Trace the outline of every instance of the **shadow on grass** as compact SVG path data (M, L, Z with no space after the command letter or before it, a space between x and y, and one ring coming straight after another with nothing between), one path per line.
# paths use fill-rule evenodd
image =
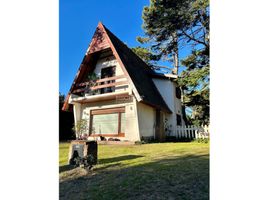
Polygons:
M94 169L94 173L95 172L101 171L112 167L119 167L122 165L120 163L116 163L114 164L109 164L102 167L99 167L95 169L96 168L92 168Z
M124 166L118 168L118 166L113 167L112 163L107 169L106 167L86 176L75 177L72 179L61 180L60 185L60 199L120 199L140 200L141 199L182 199L201 200L209 199L209 158L208 153L204 155L192 155L172 157L173 158L159 160L148 163L128 167Z
M117 162L128 160L139 158L144 156L136 155L126 155L124 156L115 157L111 158L101 159L98 160L98 164L107 164ZM60 166L59 169L59 173L60 173L74 169L76 167L69 165L63 165L65 166ZM109 167L110 166L116 166L114 165L107 165L99 169L105 169ZM118 165L117 163L116 165Z
M70 165L63 165L65 166L60 166L59 169L59 173L67 171L74 169L74 167Z
M98 160L98 164L106 164L110 163L123 161L128 160L139 158L144 156L138 155L125 155L123 156L116 157L110 158L100 159Z

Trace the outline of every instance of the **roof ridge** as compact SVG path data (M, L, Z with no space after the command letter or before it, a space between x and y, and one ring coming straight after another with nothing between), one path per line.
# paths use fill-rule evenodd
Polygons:
M139 94L142 98L143 102L149 104L167 111L168 112L172 112L167 105L164 99L160 93L158 89L151 78L149 73L153 72L153 70L135 53L125 44L106 27L103 24L103 27L105 30L110 40L120 58L128 73L133 81L135 88L137 88ZM140 70L136 70L138 66ZM124 48L126 49L121 49Z

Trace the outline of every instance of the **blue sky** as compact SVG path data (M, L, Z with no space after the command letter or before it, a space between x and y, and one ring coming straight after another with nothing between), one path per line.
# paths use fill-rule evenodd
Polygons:
M144 6L149 5L149 0L137 0L133 1L119 0L114 1L106 0L81 0L77 1L73 0L60 0L59 31L59 45L60 49L59 56L60 54L59 73L59 89L61 93L66 95L68 92L81 62L90 42L99 21L100 21L118 37L130 47L141 45L136 41L136 37L143 35L142 24L142 11ZM184 56L187 49L183 49L180 54L180 58ZM170 63L165 63L166 67Z

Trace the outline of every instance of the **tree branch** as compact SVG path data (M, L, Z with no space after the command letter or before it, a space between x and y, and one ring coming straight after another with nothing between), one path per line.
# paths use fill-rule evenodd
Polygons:
M182 31L182 32L185 36L191 40L192 40L198 43L205 45L207 47L209 47L208 44L205 43L205 42L198 40L192 36L188 34L183 30Z
M157 69L164 68L170 70L172 70L172 68L165 66L152 65L152 67Z

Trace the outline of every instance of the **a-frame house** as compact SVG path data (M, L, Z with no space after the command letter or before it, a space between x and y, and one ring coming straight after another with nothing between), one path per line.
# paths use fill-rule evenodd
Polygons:
M137 141L149 139L156 139L160 141L164 141L166 134L170 135L175 134L175 126L184 124L181 114L181 108L179 96L176 92L175 75L168 75L156 73L131 50L101 23L99 23L73 82L62 109L69 110L72 106L74 115L75 123L82 119L87 120L87 129L83 134L89 139L99 139L101 136L107 138L116 138L122 141Z

